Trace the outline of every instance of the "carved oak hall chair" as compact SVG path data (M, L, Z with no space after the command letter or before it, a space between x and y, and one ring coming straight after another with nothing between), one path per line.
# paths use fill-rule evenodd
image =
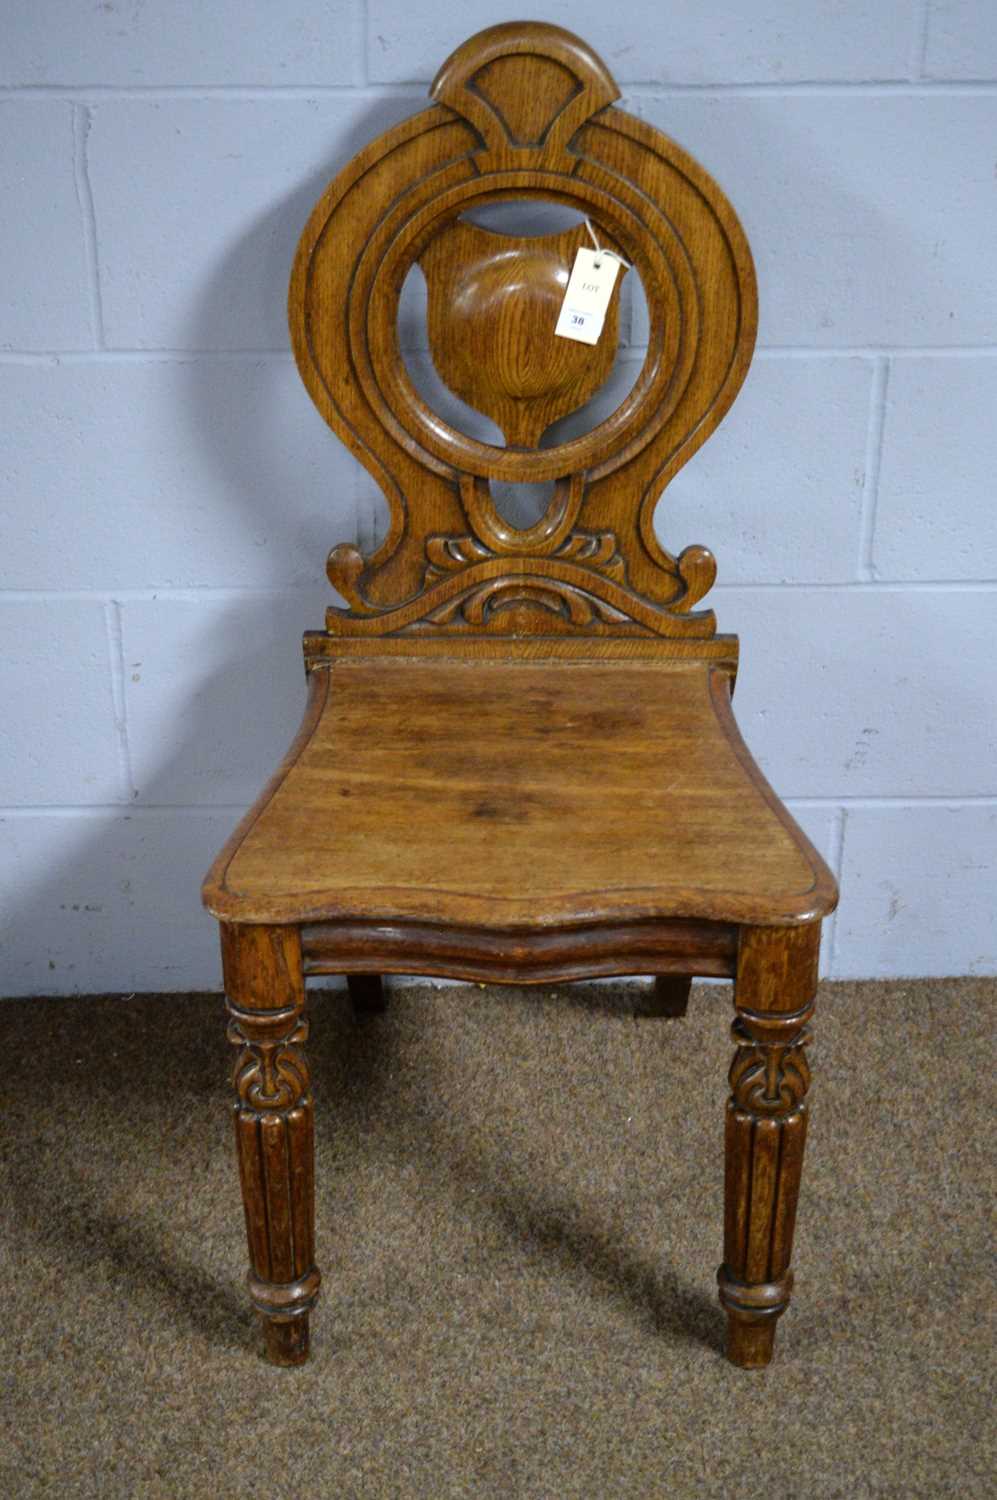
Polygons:
M383 489L391 516L385 541L367 558L348 542L330 552L327 575L348 606L328 609L325 631L305 634L308 710L282 766L215 862L204 886L204 902L219 920L235 1065L235 1126L249 1243L249 1289L274 1363L303 1363L320 1279L314 1256L313 1121L303 1010L308 976L345 973L358 1008L383 1005L380 976L390 971L524 984L629 973L655 975L661 1013L682 1014L692 975L733 977L736 1013L726 1130L726 1234L719 1284L733 1363L764 1366L792 1288L790 1256L806 1129L807 1031L815 993L820 924L837 900L830 872L764 780L739 735L730 707L739 644L697 605L715 580L715 558L701 545L670 556L654 534L657 497L730 408L749 365L756 330L756 291L749 249L731 206L707 173L659 131L613 106L619 92L602 62L576 37L551 25L510 22L475 35L441 67L429 107L368 145L326 189L302 236L290 287L290 324L299 371L322 416ZM399 349L401 285L415 263L426 276L431 357L441 381L504 434L504 446L459 431L419 395ZM579 436L549 432L604 385L617 353L619 284L638 276L649 308L648 351L631 390L610 415ZM602 273L608 260L618 269L601 336L591 343L556 334L575 262ZM543 198L575 211L572 229L533 237L496 233L473 222L482 205ZM547 509L531 525L513 526L496 502L502 482L553 484Z

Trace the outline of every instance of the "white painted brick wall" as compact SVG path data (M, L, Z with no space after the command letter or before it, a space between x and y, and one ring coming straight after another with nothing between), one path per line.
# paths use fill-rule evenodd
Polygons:
M699 157L735 200L755 255L762 293L759 336L762 345L841 347L993 344L997 339L997 257L987 251L997 240L997 194L994 176L997 94L924 89L910 93L871 88L784 94L770 89L754 94L700 91L667 97L639 96L638 112Z
M873 359L819 355L799 357L758 353L731 414L693 462L681 471L665 493L655 519L663 541L673 550L703 540L716 552L721 583L845 583L854 580L865 483L866 448L875 366Z
M241 0L205 7L37 0L6 19L0 59L0 494L5 522L0 562L3 718L0 724L0 994L217 986L215 930L197 902L204 867L285 748L300 711L299 631L322 622L324 553L335 539L376 535L385 510L367 476L326 431L293 371L284 322L286 279L296 237L325 180L369 137L418 107L438 62L474 28L514 15L489 5L411 7L407 0ZM640 0L610 12L592 0L549 0L543 13L590 38L626 88L627 105L689 147L722 181L743 217L759 264L762 347L738 406L661 502L658 530L671 548L703 540L719 553L719 622L743 635L738 714L763 767L843 879L842 910L826 932L824 971L841 977L997 972L995 710L997 391L997 10L991 0ZM638 306L624 337L638 356L646 325Z
M758 0L632 0L625 6L608 7L603 0L545 0L541 18L573 30L590 42L604 58L618 82L716 86L726 84L905 78L918 18L908 0ZM383 82L430 81L447 54L475 30L521 13L476 0L465 0L461 6L415 6L408 0L370 0L368 7L368 63L370 80Z
M959 580L997 577L997 359L958 355L948 359L914 358L898 361L890 371L886 395L883 448L871 559L873 576L914 581L929 572L936 578Z
M43 100L0 96L0 201L4 205L0 240L3 274L0 278L0 351L55 347L68 350L93 348L94 334L86 238L82 232L79 170L82 166L82 115L63 99Z
M24 520L6 529L0 569L2 587L19 590L268 587L324 582L324 558L333 541L350 531L364 474L341 445L330 443L328 429L303 392L292 357L283 354L249 359L80 358L0 365L0 501L6 514Z

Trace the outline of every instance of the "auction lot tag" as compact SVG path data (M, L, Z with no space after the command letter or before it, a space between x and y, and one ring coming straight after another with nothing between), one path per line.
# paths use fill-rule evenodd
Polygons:
M555 335L594 345L600 336L620 265L620 260L606 251L583 247L578 249L555 329Z

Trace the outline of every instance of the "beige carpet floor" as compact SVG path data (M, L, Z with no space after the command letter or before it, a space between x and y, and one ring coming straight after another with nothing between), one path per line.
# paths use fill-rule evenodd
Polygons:
M0 1292L0 1494L4 1497L529 1497L980 1497L994 1494L991 1019L995 983L964 981L825 986L817 1019L812 1128L797 1241L797 1291L769 1371L744 1374L724 1364L714 1278L721 1237L721 1127L730 997L727 987L697 987L684 1022L635 1017L633 987L578 986L546 991L408 988L395 994L389 1014L358 1026L341 992L315 996L311 1048L318 1108L319 1246L325 1281L309 1367L285 1372L267 1367L242 1287L244 1235L227 1117L226 1048L217 996L10 1001L0 1005Z

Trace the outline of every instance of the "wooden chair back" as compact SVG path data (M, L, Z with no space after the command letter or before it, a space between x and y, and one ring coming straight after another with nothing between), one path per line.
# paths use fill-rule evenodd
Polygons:
M549 24L512 22L480 33L453 53L432 84L433 105L375 140L338 175L320 199L301 238L289 293L293 347L304 382L323 417L380 485L390 508L388 535L369 559L347 542L330 552L327 575L349 606L328 610L327 634L341 641L448 641L448 650L485 639L571 638L583 651L622 637L663 655L731 656L737 644L716 634L714 613L693 609L715 580L716 561L702 545L671 556L655 537L654 510L663 488L713 431L735 398L750 361L756 331L756 290L750 251L732 208L712 178L661 132L613 106L620 92L602 62L575 36ZM599 245L625 259L643 284L649 312L648 349L634 386L616 409L585 434L543 447L543 434L559 419L583 406L605 382L617 354L618 279L603 333L595 347L555 336L554 329L576 251L590 240L585 223L558 234L518 237L485 230L465 217L481 204L539 198L567 205L588 220ZM422 398L407 371L399 343L399 300L408 271L417 263L427 279L429 345L435 367L448 388L500 427L506 446L482 442L451 425ZM509 525L491 497L495 481L554 483L546 513L526 529Z

